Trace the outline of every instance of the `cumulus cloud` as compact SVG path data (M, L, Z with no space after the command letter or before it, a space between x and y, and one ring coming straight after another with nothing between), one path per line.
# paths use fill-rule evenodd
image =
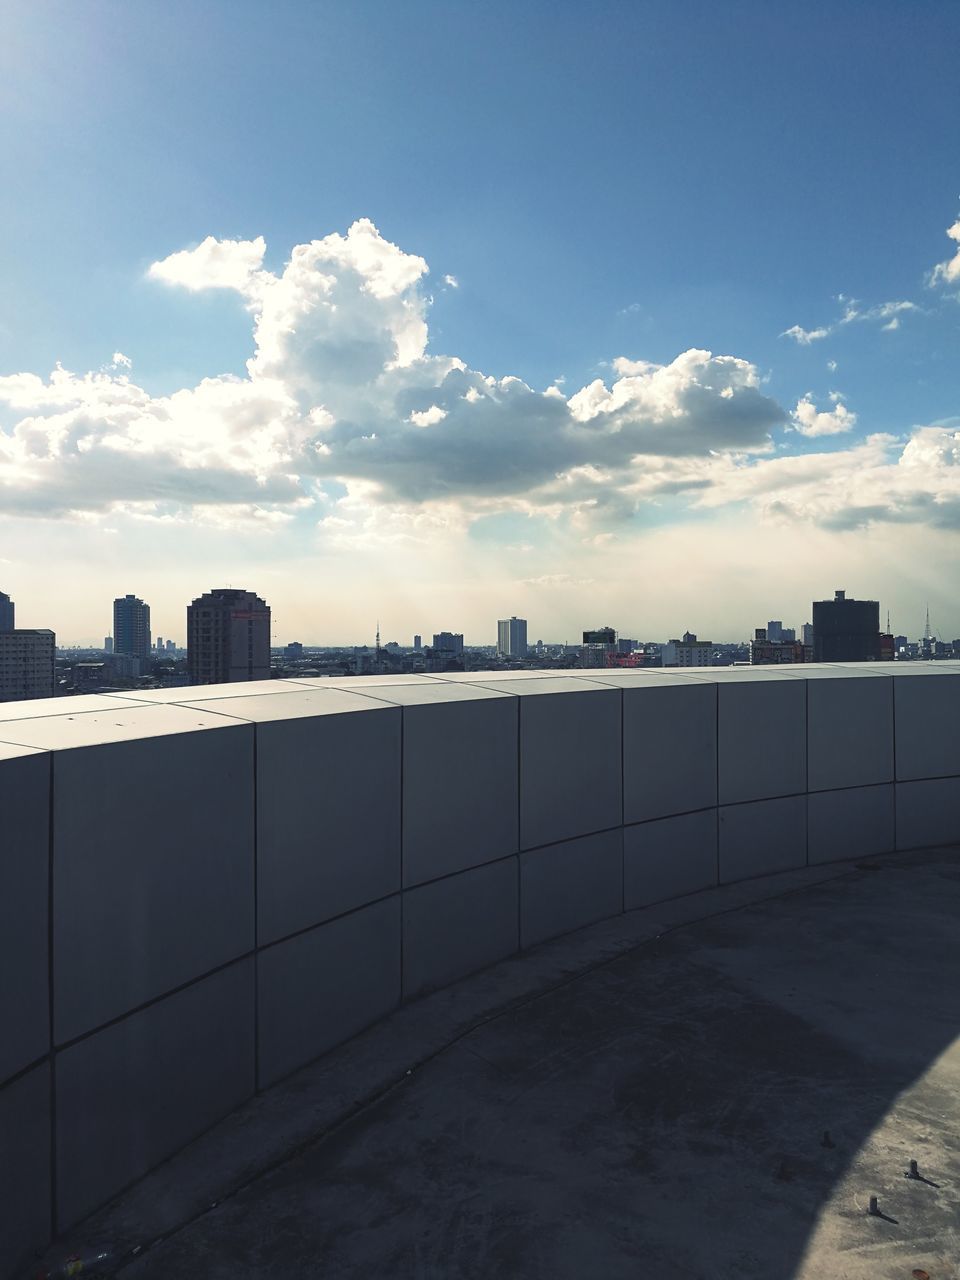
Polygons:
M7 509L59 513L151 504L164 515L178 504L208 515L217 504L262 513L294 503L317 503L319 519L366 521L372 507L395 511L427 504L464 513L523 504L582 513L589 505L611 517L623 506L615 494L650 457L762 451L786 414L762 392L756 367L743 359L692 349L665 365L619 358L609 383L599 379L567 398L556 384L540 392L515 377L496 378L471 369L459 358L428 353L426 261L388 241L364 218L347 231L295 247L281 273L263 270L265 241L206 241L154 263L150 278L190 290L231 289L252 313L255 347L244 378L216 377L166 397L152 397L132 382L121 360L111 372L79 376L58 367L47 381L26 373L0 379L0 396L22 416L0 439L0 480ZM324 495L340 487L358 500L350 515L326 511Z
M0 401L30 411L7 432L0 432L0 509L6 514L60 515L146 503L159 509L172 503L193 506L215 503L235 505L294 501L303 495L290 463L301 447L303 429L286 396L275 386L259 386L236 378L207 379L195 388L155 399L123 378L100 375L77 376L59 367L46 383L27 374L0 379Z
M915 427L906 443L889 435L876 434L845 450L772 459L755 466L728 466L716 474L713 484L698 497L697 506L722 507L734 501L749 502L761 515L774 520L810 522L831 530L846 531L882 524L921 524L948 530L960 530L960 432L952 426Z
M901 519L943 519L954 501L956 436L946 426L919 429L908 442L873 443L866 467L856 449L786 458L775 455L775 434L784 427L811 438L849 433L857 419L836 393L826 409L807 394L789 414L766 394L757 367L743 358L693 348L662 364L620 355L599 378L567 396L558 384L539 391L515 376L495 377L429 348L427 262L385 239L368 219L296 248L277 273L264 269L264 240L207 240L155 262L148 275L168 287L232 290L250 313L255 346L244 376L217 376L164 396L153 396L131 380L129 359L117 351L108 369L82 375L57 367L47 379L25 372L0 377L0 399L11 425L0 429L0 513L83 518L114 512L145 521L279 527L302 518L334 547L414 547L489 515L535 516L594 546L620 525L668 510L746 503L769 515L834 522L880 519L886 509ZM890 303L886 321L897 319L908 304Z
M412 411L408 420L415 425L420 426L432 426L444 420L447 415L447 411L437 405L432 405L429 409L421 411Z
M807 393L797 404L791 416L795 430L808 437L815 437L833 435L849 431L856 425L857 415L846 408L839 393L831 393L831 399L834 407L830 410L818 410L811 393Z
M957 243L958 247L952 258L935 266L931 274L930 281L931 285L960 283L960 218L958 218L951 227L947 229L946 234Z
M265 239L261 236L252 241L222 240L209 236L194 249L178 251L151 265L147 275L152 279L194 291L212 288L226 288L247 292L258 277L266 249Z
M451 288L456 289L460 288L458 279L450 274L445 274L443 277L444 284Z

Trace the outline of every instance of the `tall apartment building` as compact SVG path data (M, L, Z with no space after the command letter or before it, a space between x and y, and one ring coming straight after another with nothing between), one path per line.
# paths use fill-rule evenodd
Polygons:
M52 630L9 629L0 631L0 702L28 700L53 696L55 671L55 634Z
M855 662L880 660L879 601L847 599L844 590L837 590L833 601L813 601L814 660L818 662Z
M114 653L139 660L142 674L146 672L151 653L150 608L142 600L131 594L113 600L113 625Z
M15 606L13 600L6 594L0 591L0 632L7 631L12 631L15 627Z
M681 639L671 639L661 647L662 667L700 667L709 666L713 647L712 641L699 641L696 634L687 632Z
M433 648L462 658L464 648L464 639L462 634L443 631L433 635Z
M191 685L270 679L271 610L264 600L253 593L240 589L222 588L213 590L194 600L187 608L187 668Z
M527 657L527 620L515 617L498 620L498 636L497 653L500 658L520 659Z

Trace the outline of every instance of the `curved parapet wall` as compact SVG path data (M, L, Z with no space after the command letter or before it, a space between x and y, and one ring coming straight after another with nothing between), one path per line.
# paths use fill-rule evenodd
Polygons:
M68 1228L250 1097L409 1000L552 937L612 915L719 884L817 863L960 841L960 664L939 663L648 672L508 673L263 682L0 705L0 1275L13 1274L58 1231Z

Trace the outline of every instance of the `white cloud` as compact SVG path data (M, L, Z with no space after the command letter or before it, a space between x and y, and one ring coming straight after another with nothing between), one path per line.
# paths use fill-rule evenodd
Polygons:
M917 305L909 301L904 300L882 303L864 313L865 318L884 318L908 312L919 311L920 309Z
M939 264L933 269L930 279L931 285L942 284L952 284L960 282L960 217L945 233L959 245L952 258Z
M843 433L851 430L856 423L857 415L846 408L839 393L831 393L834 409L827 411L818 411L811 393L807 393L797 404L791 416L796 431L807 437L816 437Z
M826 362L827 369L831 372L835 372L838 367L837 361L831 359Z
M855 301L848 301L844 314L839 323L846 324L856 321L886 320L892 317L898 321L896 326L887 325L883 328L900 327L898 318L901 314L919 310L916 304L906 300L888 301L863 310L859 309Z
M194 291L210 288L229 288L245 293L250 290L261 268L266 248L262 235L251 241L221 240L209 236L194 249L175 252L164 259L153 263L147 272L150 278Z
M809 345L828 336L832 330L826 326L809 330L805 330L799 325L795 324L779 335L783 337L792 337L799 345Z
M900 320L898 316L894 316L889 322L881 326L882 330L888 332L895 331L900 328Z
M457 289L460 287L457 278L450 274L445 274L443 277L443 281L449 288Z
M953 427L932 426L915 428L905 443L889 435L873 435L845 450L760 460L748 466L728 462L716 468L712 483L696 498L697 506L716 508L747 500L763 518L792 522L798 520L841 531L885 524L922 524L946 530L960 530L960 431Z
M264 241L204 241L198 248L172 254L151 268L152 278L190 290L231 288L250 310L255 346L244 377L213 377L165 396L153 396L130 380L127 358L115 352L112 369L81 375L57 367L47 380L26 372L0 377L0 400L12 415L12 425L0 429L0 509L6 515L92 517L107 513L170 527L199 522L221 528L282 528L301 516L330 546L355 548L425 547L490 515L528 516L591 546L618 527L690 508L747 503L765 518L813 520L839 528L882 519L947 523L957 506L956 432L949 426L920 428L905 444L887 439L856 448L792 457L775 454L773 434L786 425L809 439L850 433L857 420L836 392L828 409L804 395L790 415L765 393L757 366L739 357L691 348L663 364L622 356L610 362L611 373L566 396L557 384L540 391L515 377L493 377L428 348L427 262L385 240L369 220L295 248L281 271L264 270ZM913 304L884 303L886 321L893 322Z
M807 330L795 324L778 336L793 338L798 344L808 346L833 334L837 328L856 322L866 322L878 320L886 320L890 322L881 327L889 331L900 327L900 316L904 313L921 310L917 305L907 300L887 301L862 310L856 299L850 298L843 294L838 294L837 299L844 307L843 313L834 324Z
M609 385L599 379L567 399L557 384L539 392L515 377L495 378L470 369L457 357L427 354L426 262L383 239L370 220L359 220L348 231L295 247L280 273L263 270L264 241L204 241L197 248L172 254L150 268L152 278L190 290L230 288L241 294L253 317L255 348L244 378L214 377L165 397L153 397L128 379L128 365L80 376L58 367L46 381L29 372L0 378L0 397L20 416L0 437L0 491L6 512L60 515L121 510L151 519L269 520L273 514L315 507L317 519L349 519L356 537L405 538L429 516L452 528L493 510L544 510L552 520L609 521L633 512L637 459L762 451L786 414L760 390L758 370L745 360L692 349L665 365L620 357ZM325 507L328 491L346 493L335 513Z
M124 369L129 370L132 366L132 360L123 353L119 351L115 351L112 356L111 364L114 369Z
M437 405L432 405L429 409L422 411L412 411L408 419L412 424L423 427L427 427L435 425L444 420L447 415L447 411Z
M519 580L519 585L527 587L546 589L577 588L588 586L594 582L593 578L574 577L568 573L554 573Z

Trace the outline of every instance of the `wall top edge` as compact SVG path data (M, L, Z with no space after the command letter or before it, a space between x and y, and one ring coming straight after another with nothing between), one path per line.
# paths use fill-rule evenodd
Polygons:
M590 673L584 671L583 675L546 677L542 679L501 681L495 675L488 678L481 687L485 689L520 698L577 693L590 693L613 694L614 688L609 684L591 677ZM477 688L475 683L469 688Z
M420 677L417 684L391 682L390 677L382 677L384 683L365 686L360 695L370 700L373 705L404 707L426 706L488 700L508 700L511 695L482 684L473 683L465 684L432 680L426 677Z
M244 725L223 715L209 714L186 707L134 705L120 707L111 711L87 711L77 710L76 714L34 718L0 724L0 737L7 743L50 751L59 751L108 745L165 736L193 733L202 730L243 729ZM80 703L86 699L76 697L75 702Z
M251 696L261 693L269 694L294 691L307 682L294 680L279 679L189 686L161 689L129 691L122 695L127 699L143 704L179 704ZM58 699L57 702L76 701L81 699Z
M40 756L46 754L42 749L0 741L0 762L23 758L30 756Z
M139 700L137 696L101 694L58 697L0 703L0 726L13 722L96 711L112 711L125 706L136 706Z
M456 701L616 688L626 690L713 684L857 678L960 678L960 662L940 662L845 664L799 664L780 667L670 668L636 670L577 669L561 672L539 669L430 674L288 679L61 697L0 703L0 738L16 745L31 746L29 724L41 724L42 750L55 731L53 722L100 715L107 725L136 710L147 714L189 708L197 715L216 713L220 719L257 721L331 712L338 700L342 711L349 707L338 695L348 695L357 701L352 709L360 710L362 698L379 705L410 706ZM266 700L323 692L330 701L317 704L317 711L295 710L293 701L276 714L263 710ZM144 733L185 732L154 718L144 725ZM63 738L73 741L78 732L64 729ZM120 735L108 735L103 740L119 740ZM245 702L246 710L229 705Z
M338 688L317 688L297 689L288 687L284 689L244 696L206 700L202 698L180 705L182 709L209 713L241 722L264 723L366 712L397 712L398 708L380 698Z

